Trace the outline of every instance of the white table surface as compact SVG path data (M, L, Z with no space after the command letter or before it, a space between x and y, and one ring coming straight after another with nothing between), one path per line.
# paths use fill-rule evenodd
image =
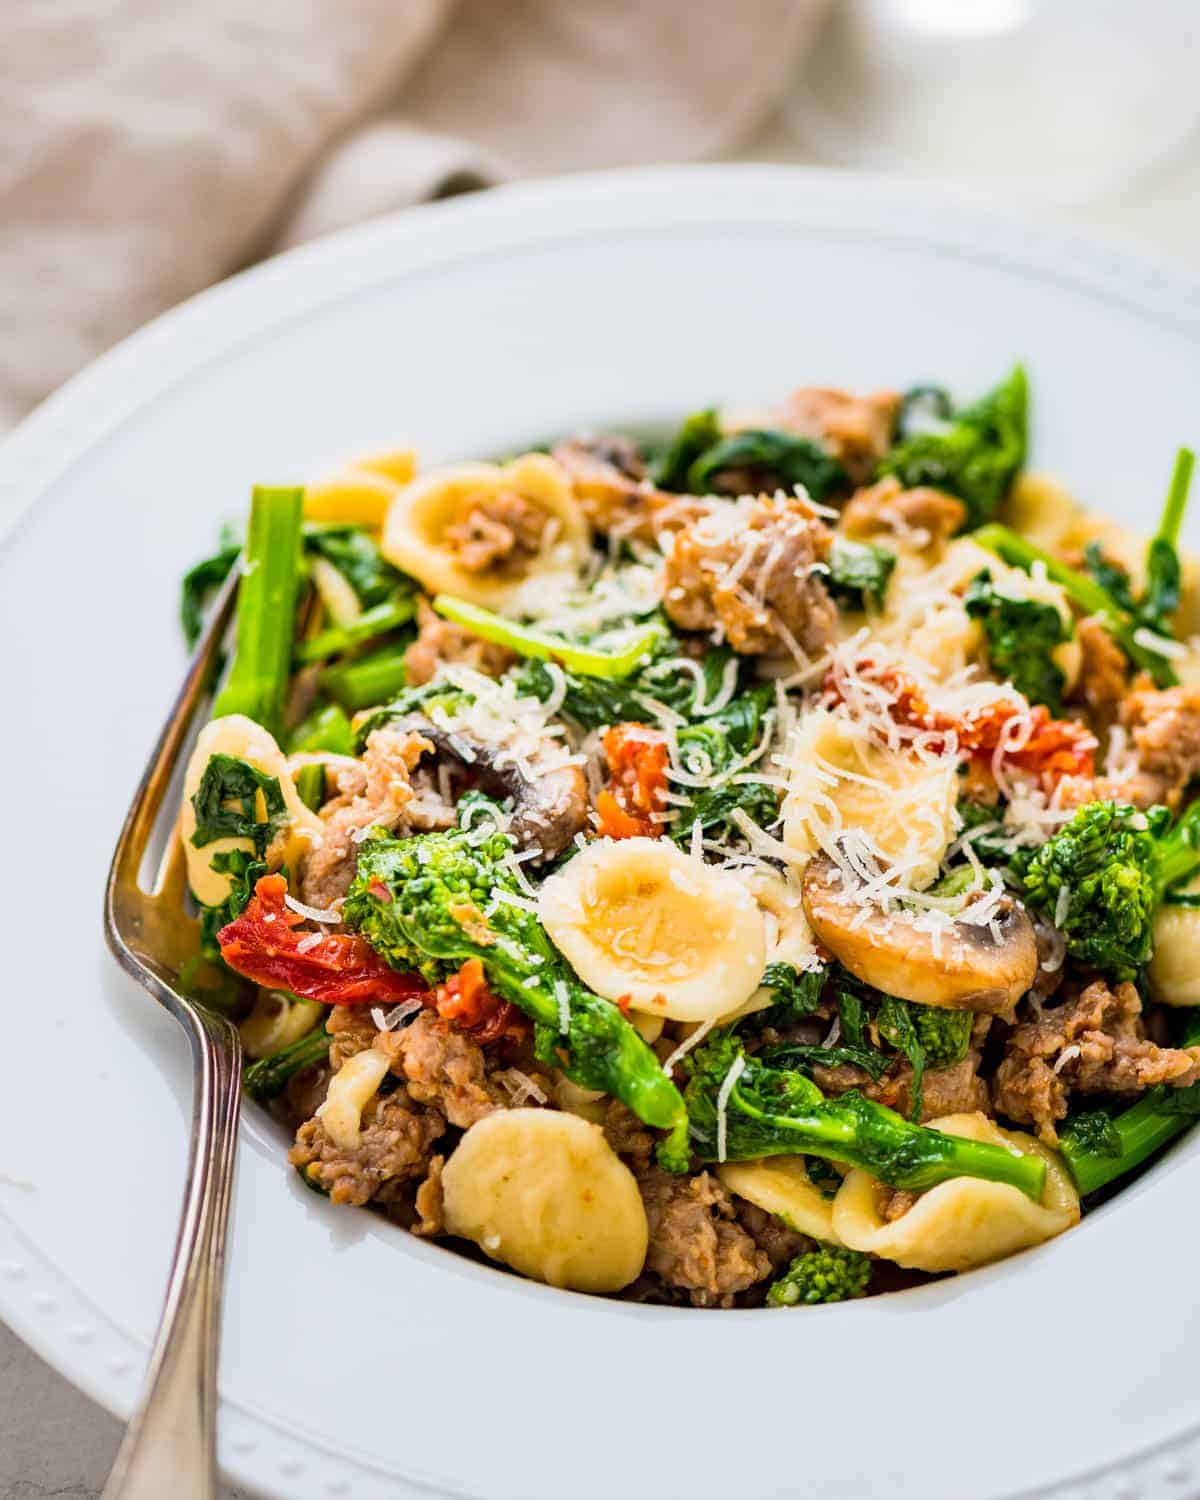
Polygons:
M103 1486L120 1437L120 1424L55 1374L0 1324L0 1500L95 1500ZM1120 195L1077 212L1072 216L1132 236L1183 259L1200 259L1200 140L1188 157L1125 189ZM783 116L772 120L734 155L743 160L802 161L809 159ZM249 1500L246 1492L223 1487L220 1500ZM1022 205L1009 197L1007 207L1018 212Z

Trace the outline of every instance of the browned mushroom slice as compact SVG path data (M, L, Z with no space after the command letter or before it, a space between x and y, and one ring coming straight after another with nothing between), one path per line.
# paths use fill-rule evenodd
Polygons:
M1036 938L1031 920L1022 906L1006 896L992 921L981 926L959 921L933 932L919 925L911 913L869 908L865 920L863 905L832 860L821 854L806 866L802 887L803 905L817 940L856 977L874 988L900 998L934 1006L1011 1017L1016 1002L1033 985L1038 965Z
M540 771L535 762L529 772L500 753L499 747L476 740L460 731L450 731L434 723L421 714L410 714L395 721L396 728L417 732L432 744L438 763L448 766L456 795L468 785L500 800L511 799L512 813L509 831L520 849L538 848L544 859L554 858L588 825L588 802L586 780L578 764Z

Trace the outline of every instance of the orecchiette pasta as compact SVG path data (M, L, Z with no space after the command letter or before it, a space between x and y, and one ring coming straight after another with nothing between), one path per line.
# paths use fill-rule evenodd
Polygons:
M299 799L286 759L270 732L250 719L236 713L211 721L201 732L186 769L180 821L180 830L187 866L189 886L197 900L206 905L219 905L229 895L230 877L213 870L210 865L216 854L237 849L249 852L253 847L248 838L222 837L197 848L192 841L197 822L192 801L211 757L219 753L244 761L263 773L277 778L286 806L287 821L267 852L267 863L272 869L286 863L293 869L321 835L321 820Z
M642 1270L648 1242L647 1216L634 1177L608 1145L600 1128L572 1114L536 1109L515 1109L491 1114L471 1127L447 1163L442 1180L447 1231L472 1240L490 1256L539 1281L580 1291L611 1292L628 1285Z
M402 488L386 514L381 544L384 555L396 566L410 573L431 593L443 592L487 608L519 607L522 591L544 587L548 577L569 571L573 576L588 548L589 526L564 470L550 456L528 453L502 466L478 462L429 472ZM515 501L539 514L546 522L535 554L506 554L468 566L450 535L452 528L470 528L473 518L483 517L481 525L491 525L491 510Z
M1187 1007L1200 1005L1200 910L1176 905L1166 905L1160 909L1153 928L1153 954L1147 971L1154 998L1167 1005ZM1200 893L1200 880L1183 887L1189 893Z
M930 1122L933 1129L1044 1157L1048 1166L1042 1201L1035 1203L1015 1186L972 1178L955 1178L927 1190L898 1218L888 1221L880 1208L885 1191L872 1175L858 1168L850 1172L833 1202L832 1221L834 1230L846 1246L891 1260L903 1267L930 1272L961 1271L994 1261L1052 1238L1079 1222L1079 1198L1058 1155L1025 1133L1002 1129L982 1113L950 1115Z
M538 914L549 935L588 986L607 999L626 998L633 1009L679 1021L707 1021L736 1011L756 989L766 961L763 916L747 886L734 876L694 859L669 841L637 837L621 840L596 840L541 886Z
M844 828L867 834L888 863L905 869L912 884L920 886L933 879L954 833L954 812L959 791L954 764L946 758L932 767L907 750L892 750L877 743L862 727L841 714L816 707L803 717L789 745L789 788L784 801L784 841L800 854L811 854Z
M274 990L260 989L252 1009L239 1026L243 1050L250 1059L257 1059L273 1055L312 1030L323 1013L323 1008L317 1002L293 998Z
M826 1196L810 1181L803 1156L789 1157L783 1155L758 1161L726 1163L718 1169L721 1182L726 1189L782 1220L788 1227L826 1243L841 1244L833 1223L833 1199Z
M306 486L303 512L308 519L321 522L358 525L376 528L381 526L399 487L411 481L417 472L416 453L411 449L402 449L365 458L332 478Z

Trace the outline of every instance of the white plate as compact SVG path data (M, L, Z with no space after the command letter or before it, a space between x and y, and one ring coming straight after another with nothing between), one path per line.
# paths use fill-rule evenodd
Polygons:
M675 414L717 397L756 398L808 381L866 387L934 378L972 395L1024 356L1034 384L1037 462L1060 470L1091 503L1132 521L1151 519L1178 442L1197 439L1200 283L1061 229L1013 224L910 187L791 169L723 169L613 175L511 189L382 222L301 251L202 296L111 353L30 419L0 454L0 503L24 514L0 554L0 776L5 806L0 884L8 1064L0 1097L0 1311L43 1356L111 1410L128 1414L138 1388L171 1250L184 1156L189 1083L182 1035L107 959L98 924L102 879L118 824L183 665L174 613L177 578L255 482L313 477L343 456L411 437L429 458L474 454L588 421ZM993 1500L1022 1493L1169 1498L1193 1491L1200 1468L1195 1229L1200 1137L1070 1235L994 1269L861 1304L786 1314L682 1312L593 1300L521 1282L308 1194L284 1165L282 1140L249 1109L240 1154L222 1366L221 1459L232 1478L276 1495L554 1497L787 1495Z

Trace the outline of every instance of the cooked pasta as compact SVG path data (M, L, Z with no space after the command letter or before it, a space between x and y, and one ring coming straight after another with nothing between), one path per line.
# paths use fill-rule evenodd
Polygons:
M364 459L306 490L255 490L229 674L188 766L180 824L205 965L238 987L247 1092L294 1134L288 1160L334 1206L365 1206L450 1250L570 1291L705 1308L794 1308L889 1292L996 1261L1073 1229L1095 1199L1140 1170L1200 1113L1200 800L1200 659L1194 566L1178 549L1192 455L1180 452L1156 536L1145 541L1086 511L1056 482L1024 472L1027 384L1021 369L969 405L935 389L865 395L806 387L772 408L702 410L659 440L569 435L547 451L420 471L410 449ZM189 577L188 619L229 558L228 551Z

